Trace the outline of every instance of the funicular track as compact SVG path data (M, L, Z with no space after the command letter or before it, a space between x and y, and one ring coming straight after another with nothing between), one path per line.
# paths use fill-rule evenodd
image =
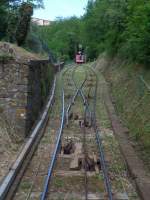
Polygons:
M68 67L61 73L57 86L55 81L53 86L52 95L46 108L46 119L42 117L45 125L47 121L47 126L44 126L46 130L42 140L31 161L30 160L33 154L29 158L20 178L20 182L15 183L15 178L10 183L6 176L3 184L4 186L0 188L0 199L27 199L25 200L34 199L49 199L53 200L58 199L75 200L82 199L91 200L106 199L111 200L115 198L112 192L111 186L104 154L100 131L97 126L96 119L96 103L98 78L92 67L87 65L86 68L82 69L84 72L84 78L83 76L79 82L77 72L80 67L78 66ZM53 102L52 114L50 114L50 122L48 122L48 111ZM18 184L18 187L14 187L13 192L10 192L10 185L15 185ZM55 96L57 96L54 103L55 86L59 88ZM13 167L12 170L15 172L15 176L19 173L17 169ZM23 162L26 157L23 157L19 169ZM26 153L30 151L32 148L30 147ZM8 186L4 193L4 187ZM32 144L35 143L33 139ZM68 179L70 183L68 186ZM27 167L26 173L24 172ZM99 176L103 178L98 178Z
M65 119L63 118L61 127L65 126L64 125L64 122L67 122L67 126L68 126L69 120L69 113L71 112L72 106L75 106L75 101L79 93L82 99L82 107L84 107L84 111L83 114L82 119L80 119L79 123L81 134L83 146L82 147L83 149L82 170L84 170L84 179L83 183L84 187L84 195L79 197L78 198L81 199L90 199L88 192L89 192L88 186L90 182L88 179L88 177L87 173L92 169L89 169L95 166L90 166L92 161L89 158L89 153L87 150L88 146L86 140L86 134L87 136L86 130L86 126L88 126L94 130L97 141L98 146L98 150L102 167L106 193L108 197L108 199L112 199L112 197L111 188L107 171L105 163L104 156L102 149L102 144L100 141L100 137L96 136L97 134L98 136L98 131L96 125L96 119L93 118L96 117L95 112L96 97L97 81L96 75L92 69L91 71L93 75L94 73L95 79L95 83L93 83L94 87L94 92L92 98L94 105L93 103L93 107L88 100L88 97L85 96L83 92L83 88L88 78L87 79L88 74L89 73L85 72L85 77L79 86L76 83L74 76L76 69L76 68L72 69L72 76L73 85L74 85L76 89L75 93L69 100L67 105L63 104L63 109L65 108L65 115L61 115L66 118ZM49 189L50 182L50 178L51 178L53 169L52 164L54 160L56 161L57 154L56 154L60 149L59 145L63 146L61 137L58 137L59 141L56 146L55 153L55 158L53 158L49 169L52 172L48 173L50 177L46 179L44 188L41 199L53 199L54 197ZM64 92L64 83L62 79L62 83L63 90ZM62 135L63 129L60 129L61 133L58 135ZM90 106L92 106L93 110L90 109ZM78 197L77 196L72 198L74 199ZM99 197L94 197L99 199L101 198ZM55 173L54 174L56 173L57 169L55 169ZM63 75L64 76L66 72L66 70ZM64 101L62 102L66 102L68 101ZM58 198L57 196L55 199ZM63 79L64 77L61 78Z
M81 97L82 97L85 108L84 122L85 122L84 126L83 127L83 142L85 158L85 183L86 187L85 191L85 199L88 199L88 182L87 175L86 170L87 172L87 166L86 166L88 154L87 153L86 134L86 130L85 126L87 119L87 113L90 120L90 123L92 127L95 132L95 138L97 142L97 144L99 155L101 166L102 171L104 179L106 193L109 200L111 200L113 199L113 195L111 189L111 185L108 174L107 167L105 162L105 158L103 150L102 142L100 136L100 132L98 128L97 129L96 118L96 106L97 92L97 88L98 80L97 76L95 72L91 67L87 66L87 67L91 72L91 74L90 75L95 78L94 82L93 84L93 80L91 85L90 84L90 89L91 91L91 86L94 86L93 88L94 88L92 99L92 103L89 102L90 97L89 92L86 96L84 93L82 87L79 90ZM77 88L77 85L74 78L73 77L73 81L76 88ZM86 75L87 77L87 74Z

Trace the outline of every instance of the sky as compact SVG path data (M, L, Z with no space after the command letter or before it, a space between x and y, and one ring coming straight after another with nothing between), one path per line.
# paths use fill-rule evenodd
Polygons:
M52 20L52 21L56 19L56 17L64 17L62 18L73 16L77 16L79 17L83 15L87 4L88 0L43 0L45 9L38 9L34 11L34 13L33 17L36 17L42 19Z

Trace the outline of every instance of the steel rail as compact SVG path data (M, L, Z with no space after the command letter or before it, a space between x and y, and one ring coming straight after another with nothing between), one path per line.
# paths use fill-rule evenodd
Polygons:
M109 179L108 172L106 164L105 159L103 148L102 141L100 137L100 132L97 127L96 122L96 105L97 93L98 79L96 74L95 72L96 80L95 91L93 105L93 114L92 118L93 122L93 128L96 134L96 139L99 151L99 155L102 167L102 169L105 185L105 189L108 195L108 199L111 200L113 200L112 190L111 188L111 184ZM90 105L86 104L86 106L89 106ZM91 109L88 107L88 111L89 110ZM82 92L83 96L85 95ZM91 69L93 72L95 71Z
M108 195L108 199L111 200L113 200L113 197L111 188L111 184L109 179L107 167L105 161L105 157L104 155L102 141L100 137L100 132L97 127L96 122L96 106L97 92L98 82L98 78L95 72L92 68L90 68L93 72L96 77L96 82L94 95L93 106L93 112L92 117L93 123L92 125L94 130L96 134L96 139L99 151L100 161L101 161L102 169L105 185L105 189ZM91 113L91 111L89 107L89 105L82 90L82 88L78 88L77 84L75 82L74 78L72 78L75 86L79 91L80 94L83 100L84 106L85 104L86 110L89 112L87 113ZM87 193L86 195L86 200L87 198Z
M92 69L91 69L95 75L96 77L95 94L94 94L93 111L93 127L95 131L96 135L96 138L98 146L100 159L103 173L103 175L105 183L105 188L107 192L108 196L108 198L109 200L113 200L112 189L111 190L111 185L108 173L108 170L106 165L104 153L103 149L102 140L100 136L100 132L97 127L96 122L96 110L97 94L98 82L98 78L94 70Z
M69 104L66 110L66 123L68 126L68 120L69 112L77 97L80 91L80 89L82 89L87 79L86 76L85 78L80 87L81 88L74 87L76 88L76 90L75 94L71 99ZM75 67L72 72L72 76L71 74L72 77L72 81L73 80L73 76L77 67ZM73 85L75 86L75 84Z
M74 96L72 97L70 102L66 110L66 124L68 124L68 114L71 108L74 103L76 98L78 95L80 91L80 89L82 89L87 79L87 77L85 77L85 78L80 87L80 88L75 87L77 88L77 89ZM87 186L88 182L87 175L87 171L86 166L87 168L86 163L87 157L87 153L86 153L85 154L84 162L85 174L85 199L88 200L88 190ZM84 126L83 128L82 126L84 134L83 135L84 147L84 151L86 152L86 136L84 135L86 134L85 131L86 131ZM73 75L76 69L74 68L73 72L72 73L72 78L73 76ZM84 103L85 108L85 112L86 112L86 108L87 108ZM86 115L85 116L86 118Z
M90 68L92 67L87 66L93 73L95 75L96 79L95 89L94 93L93 104L93 110L91 110L91 116L92 124L93 126L96 122L96 114L95 116L96 112L96 100L97 92L98 82L98 78L95 71L93 70L95 69ZM85 100L83 90L82 92L82 96ZM89 107L89 105L87 104L85 105ZM90 108L89 109L90 111Z
M50 182L50 178L51 180L53 170L57 156L57 155L59 148L61 140L61 138L63 131L65 120L65 115L64 100L64 91L62 88L62 110L61 123L60 127L58 131L56 143L55 148L53 153L52 158L49 164L48 171L48 173L45 180L43 191L40 199L43 200L45 200L47 196L49 184Z
M108 199L111 200L113 200L112 190L111 188L111 184L109 179L108 172L106 164L103 150L102 141L100 137L100 132L97 128L96 133L96 138L99 149L99 152L101 164L103 173L103 175L105 183L105 187L108 195Z
M57 155L58 153L61 140L61 138L63 131L65 120L65 105L64 98L65 100L64 89L64 84L62 76L64 76L70 69L71 68L66 68L62 74L61 75L61 80L62 86L61 90L62 104L61 118L61 122L60 127L57 134L56 142L52 157L52 159L51 159L49 164L47 176L46 176L44 184L43 191L40 198L42 200L46 199L49 187L49 185L51 180L52 174L55 164L57 157Z
M86 81L86 79L85 79L79 89L77 89L75 94L72 98L66 110L66 122L68 125L68 118L69 112L71 108L75 101L75 100L77 97L81 88L82 88Z
M102 169L105 182L105 186L108 196L109 200L113 200L112 190L111 188L111 184L109 179L108 172L105 160L104 152L103 150L102 139L100 137L100 132L97 127L96 122L96 110L97 94L98 82L98 78L94 70L94 69L91 68L91 69L95 75L96 77L95 93L94 93L93 110L93 127L95 131L96 135L96 140L99 148L97 149L99 149L99 153Z
M86 132L85 123L84 123L82 129L83 129L83 144L84 158L84 166L85 180L84 178L85 185L84 183L85 191L85 200L88 200L88 183L87 168L87 159L88 155L87 151L86 138ZM87 108L85 105L84 116L84 122L86 121L86 116Z
M4 179L0 187L0 200L5 200L8 195L9 191L10 191L17 176L20 171L23 164L23 163L27 157L30 152L32 148L32 146L36 140L39 133L47 120L48 112L53 102L55 92L56 84L56 77L55 77L53 85L51 92L51 96L50 96L47 104L45 107L44 112L43 112L41 117L39 121L32 132L31 135L22 150L15 162L10 169L8 173Z
M90 112L88 103L82 90L82 88L78 88L78 87L75 81L73 76L72 75L72 79L75 86L79 91L80 94L83 100L84 105L88 106L87 107L88 112L91 117L91 112ZM86 74L86 80L87 78L87 72Z

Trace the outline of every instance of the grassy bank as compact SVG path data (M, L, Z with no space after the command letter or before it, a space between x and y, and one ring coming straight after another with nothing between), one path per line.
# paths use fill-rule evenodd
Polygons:
M147 164L150 169L150 159L149 155L150 151L150 91L148 87L150 86L150 70L141 66L134 64L130 64L126 62L123 62L117 59L110 60L103 56L103 57L99 59L99 65L104 74L106 79L110 85L112 96L114 100L117 112L125 126L129 128L130 134L130 138L134 141L133 145L137 149L141 156Z

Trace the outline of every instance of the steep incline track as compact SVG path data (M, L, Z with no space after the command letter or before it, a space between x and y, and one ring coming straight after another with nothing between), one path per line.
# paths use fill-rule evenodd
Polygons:
M45 118L42 117L44 125L42 127L44 133L42 139L38 135L39 139L35 144L38 144L36 151L31 148L25 153L28 154L31 150L31 156L27 159L28 161L25 166L23 161L19 167L24 169L17 180L15 178L7 185L7 189L4 196L0 195L1 199L29 200L33 199L64 200L79 200L83 199L90 200L98 200L105 199L109 200L116 199L125 200L129 199L127 192L122 192L115 182L119 183L114 176L112 182L112 175L110 172L110 167L108 163L109 159L104 155L107 154L107 149L103 139L103 134L100 128L97 118L97 108L98 78L92 66L86 64L86 65L79 66L73 65L65 68L61 73L57 75L57 80L54 84L52 92L52 95L46 108ZM11 193L9 191L9 187L11 183L14 187ZM12 169L18 177L18 171L12 168ZM53 106L48 116L49 109L53 102ZM34 139L31 146L34 145ZM3 189L1 186L0 191ZM133 200L139 200L137 198Z

